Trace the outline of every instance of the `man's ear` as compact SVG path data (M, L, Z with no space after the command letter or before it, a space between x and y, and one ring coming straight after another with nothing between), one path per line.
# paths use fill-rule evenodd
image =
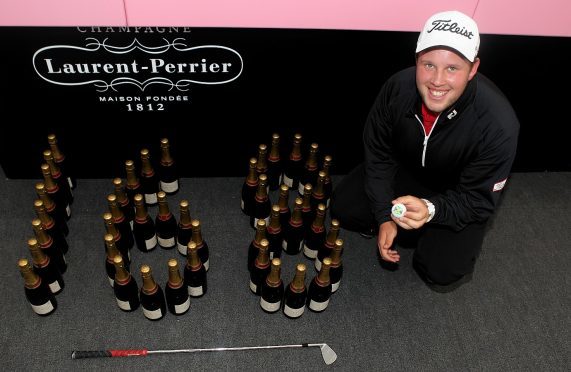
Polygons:
M469 79L467 80L471 80L474 77L477 72L480 63L480 59L479 58L475 58L474 62L472 64L471 69L469 75Z

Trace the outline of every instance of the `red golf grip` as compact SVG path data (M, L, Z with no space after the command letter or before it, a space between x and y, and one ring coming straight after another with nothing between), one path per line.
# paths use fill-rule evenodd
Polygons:
M118 357L141 356L145 356L149 353L147 349L142 349L140 350L116 350L94 351L73 351L71 355L72 359L92 358L105 357Z

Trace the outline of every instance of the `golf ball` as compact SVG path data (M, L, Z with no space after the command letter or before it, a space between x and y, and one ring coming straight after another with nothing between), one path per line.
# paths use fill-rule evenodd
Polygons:
M401 203L399 203L392 206L391 212L394 217L399 218L403 216L407 210L405 205Z

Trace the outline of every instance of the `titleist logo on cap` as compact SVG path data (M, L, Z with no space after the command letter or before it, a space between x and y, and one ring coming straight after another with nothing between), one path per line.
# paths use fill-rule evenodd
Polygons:
M473 31L469 31L464 27L460 27L457 22L453 22L450 19L446 20L434 20L432 23L433 27L425 31L430 34L433 31L447 31L461 35L466 37L471 40L474 35Z

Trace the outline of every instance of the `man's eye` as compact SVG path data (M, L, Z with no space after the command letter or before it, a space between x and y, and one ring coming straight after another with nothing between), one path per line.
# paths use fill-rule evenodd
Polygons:
M452 66L451 66L447 69L451 72L455 72L457 69L456 67Z

